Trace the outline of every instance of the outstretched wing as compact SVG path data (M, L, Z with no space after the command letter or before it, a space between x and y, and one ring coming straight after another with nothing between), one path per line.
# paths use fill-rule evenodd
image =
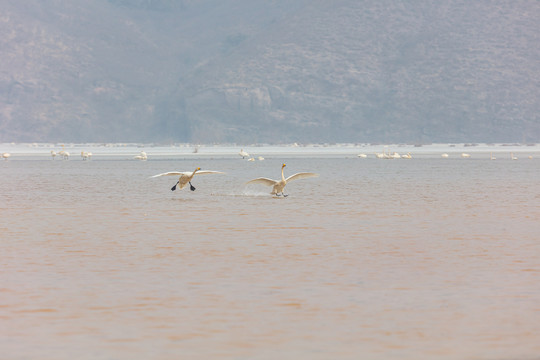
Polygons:
M153 178L163 176L178 176L187 175L191 175L191 172L165 172L167 173L163 173L152 176L150 177Z
M259 183L264 185L271 186L275 185L277 182L274 180L268 178L264 178L263 177L255 179L254 179L247 182L246 184Z
M297 173L286 178L286 182L289 182L295 180L306 178L314 177L318 177L319 175L315 173L301 172L303 173Z
M225 174L222 172L218 171L204 170L200 170L195 173L195 175L214 174Z

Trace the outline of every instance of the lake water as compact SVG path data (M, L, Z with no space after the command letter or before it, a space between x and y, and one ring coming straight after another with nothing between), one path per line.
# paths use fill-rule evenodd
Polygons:
M279 148L247 148L265 161L242 161L236 148L202 148L195 154L188 148L146 148L148 161L133 160L140 147L94 148L92 161L73 156L70 161L50 160L49 149L10 144L11 159L0 162L2 185L0 193L0 346L2 359L475 359L540 359L540 152L538 146L511 148L520 160L510 161L509 149L500 146L475 149L438 146L394 150L412 154L414 159L378 160L371 153L383 147ZM320 173L320 177L300 180L286 185L287 198L269 196L270 187L244 184L254 177L280 178L281 163L286 163L285 176L304 171ZM194 177L195 190L170 191L176 177L148 178L166 171L192 171L195 167L227 173ZM461 151L471 152L471 159L460 158ZM355 156L361 151L370 155L366 160ZM450 158L440 158L440 152L450 152ZM488 160L494 150L498 160Z

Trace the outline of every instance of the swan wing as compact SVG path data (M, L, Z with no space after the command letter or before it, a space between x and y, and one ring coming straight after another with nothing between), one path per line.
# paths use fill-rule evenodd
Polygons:
M318 177L319 175L315 173L303 172L301 173L297 173L286 178L286 182L287 182L299 179L314 177Z
M276 181L268 178L260 177L262 178L257 178L249 181L245 184L250 184L257 183L269 186L272 186L276 184L278 182Z
M165 172L167 173L163 173L152 176L150 177L153 178L163 176L177 176L188 175L188 176L192 174L192 172Z
M200 170L195 173L195 175L214 174L224 174L224 172L217 171L205 170Z

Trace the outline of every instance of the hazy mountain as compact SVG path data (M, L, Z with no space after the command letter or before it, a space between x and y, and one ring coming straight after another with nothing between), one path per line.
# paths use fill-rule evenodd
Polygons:
M540 1L423 1L293 0L183 0L0 0L0 141L98 141L289 142L459 142L540 141L540 22Z

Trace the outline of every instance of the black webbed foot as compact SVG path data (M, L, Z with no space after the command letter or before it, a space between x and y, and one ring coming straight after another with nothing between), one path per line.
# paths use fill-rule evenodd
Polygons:
M197 190L196 189L191 183L192 182L189 182L190 186L190 190L193 191Z

